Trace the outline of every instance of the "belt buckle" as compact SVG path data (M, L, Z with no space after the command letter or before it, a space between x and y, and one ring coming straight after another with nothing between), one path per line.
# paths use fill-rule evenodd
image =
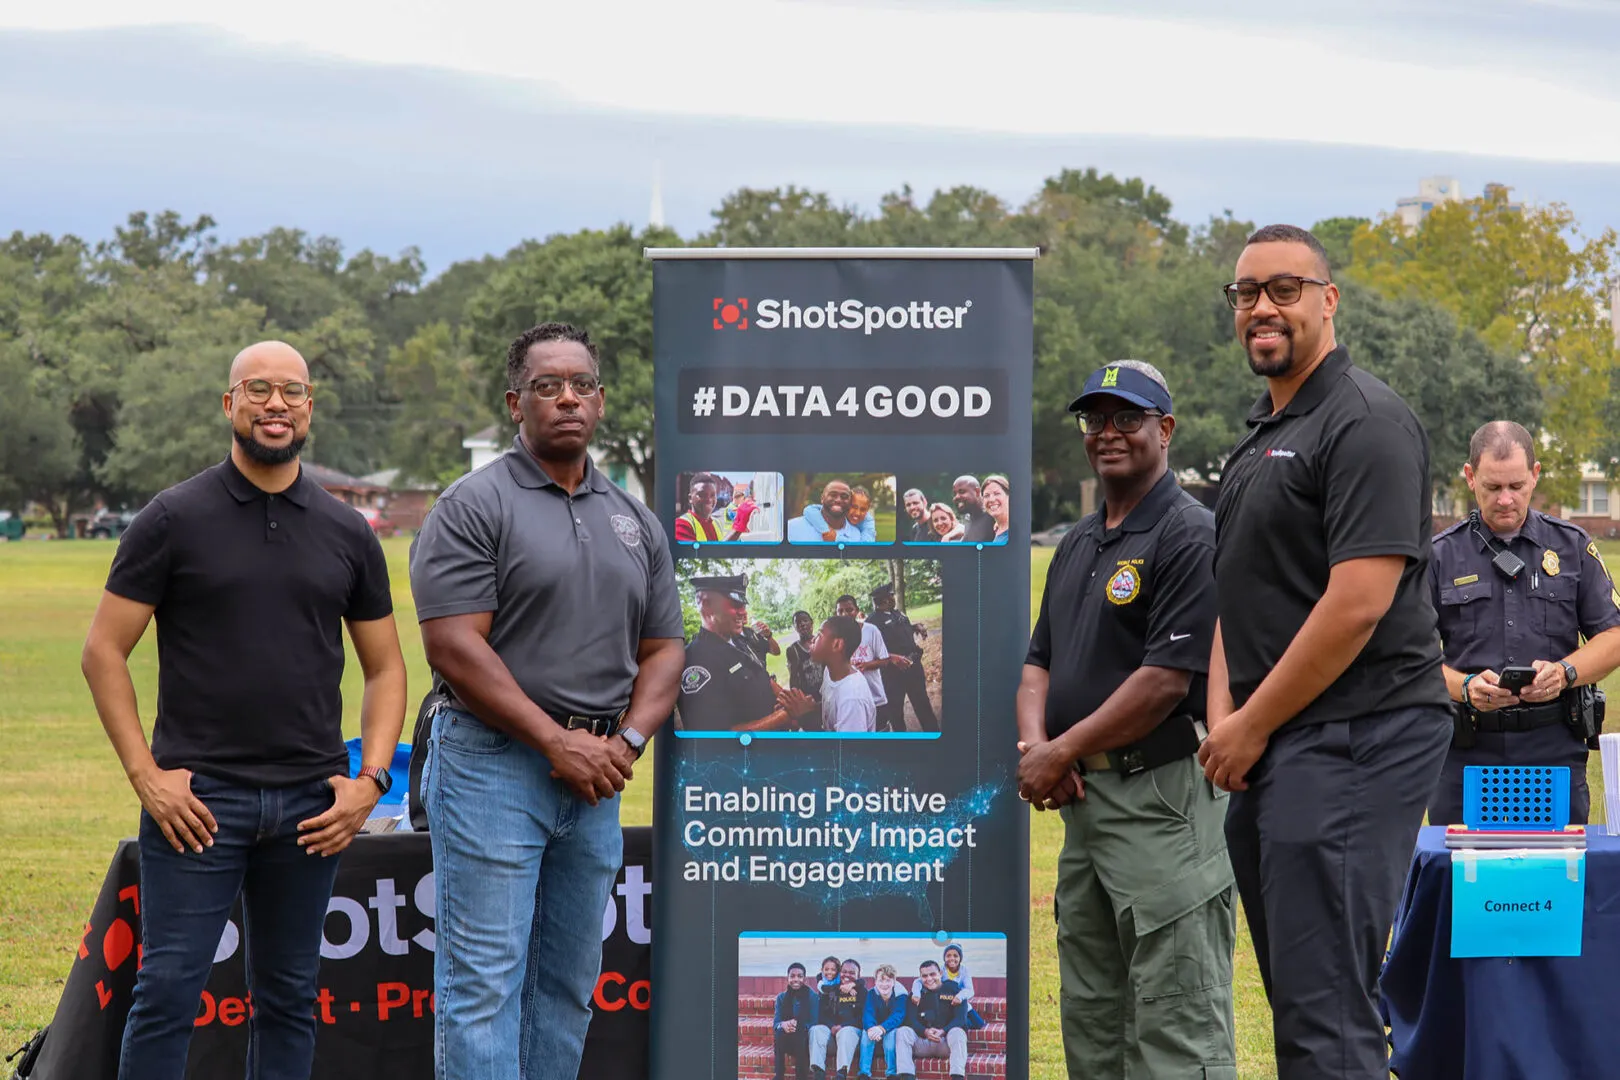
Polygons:
M1116 759L1116 770L1123 776L1128 777L1147 770L1141 750L1133 748L1118 753Z

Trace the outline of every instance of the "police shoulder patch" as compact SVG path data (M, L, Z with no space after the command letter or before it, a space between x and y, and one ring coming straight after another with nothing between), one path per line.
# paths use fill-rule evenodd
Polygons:
M1107 582L1107 591L1110 601L1117 605L1128 604L1136 598L1140 591L1142 581L1140 572L1135 566L1125 565L1119 568Z
M694 665L686 668L682 673L680 686L683 694L693 694L703 689L711 679L711 674L707 668L700 666Z

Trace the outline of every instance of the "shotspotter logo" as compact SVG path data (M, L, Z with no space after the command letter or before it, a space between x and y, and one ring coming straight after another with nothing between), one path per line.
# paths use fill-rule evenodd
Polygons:
M714 330L765 330L788 329L859 331L866 336L885 330L953 330L962 328L973 306L971 299L955 304L923 300L889 306L869 304L859 299L828 300L820 303L802 305L787 299L767 299L754 302L742 297L713 297L710 316Z

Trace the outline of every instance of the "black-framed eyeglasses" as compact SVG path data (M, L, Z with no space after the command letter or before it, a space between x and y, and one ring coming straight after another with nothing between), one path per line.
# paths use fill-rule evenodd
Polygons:
M1328 286L1330 282L1318 278L1295 275L1279 275L1264 282L1246 281L1233 282L1223 286L1223 292L1230 306L1235 310L1248 310L1256 305L1262 290L1276 306L1289 306L1299 301L1305 284Z
M542 376L527 382L526 387L538 397L549 400L558 398L561 394L564 384L568 385L579 398L588 398L597 394L601 387L600 381L595 375L577 374L565 378L560 376Z
M1127 408L1110 413L1101 411L1089 411L1078 413L1076 419L1077 425L1082 433L1089 436L1100 434L1111 420L1116 430L1123 435L1133 433L1140 430L1148 416L1161 417L1165 415L1162 411Z
M299 380L280 382L262 379L249 378L232 385L227 392L235 394L237 387L241 387L247 400L254 404L266 404L278 389L283 401L288 408L298 408L312 399L313 386L309 383Z

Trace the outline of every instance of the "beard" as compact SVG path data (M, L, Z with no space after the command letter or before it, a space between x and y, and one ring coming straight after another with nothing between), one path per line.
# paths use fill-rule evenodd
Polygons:
M1267 357L1263 357L1257 354L1252 337L1246 342L1246 352L1251 370L1254 374L1265 377L1275 377L1286 375L1294 365L1295 357L1293 331L1285 325L1269 323L1250 328L1249 333L1259 329L1275 329L1282 332L1283 338L1278 349Z
M271 446L258 441L251 433L246 435L233 429L234 438L249 459L258 464L269 466L283 465L297 458L307 440L307 436L295 436L283 447Z

